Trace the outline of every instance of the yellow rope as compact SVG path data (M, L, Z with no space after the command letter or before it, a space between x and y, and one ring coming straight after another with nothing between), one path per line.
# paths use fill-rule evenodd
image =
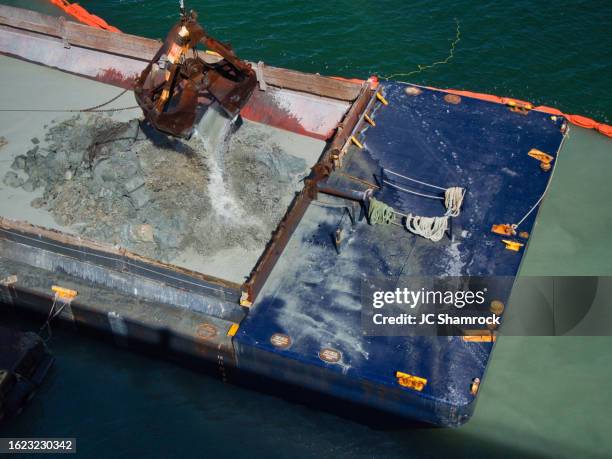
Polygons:
M416 70L406 73L398 73L394 74L384 77L380 77L381 79L388 80L400 76L405 77L420 73L426 70L434 67L438 65L448 64L450 60L454 57L455 46L459 43L460 39L460 25L458 19L455 18L456 26L456 35L455 39L452 43L448 55L444 60L438 61L428 65L419 64Z

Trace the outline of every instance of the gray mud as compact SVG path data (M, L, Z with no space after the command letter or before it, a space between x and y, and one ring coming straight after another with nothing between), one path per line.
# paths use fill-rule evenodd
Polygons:
M207 150L202 139L195 136L190 141L180 141L163 136L134 120L126 123L95 115L85 117L77 116L48 128L44 141L32 140L32 149L14 159L11 170L3 178L4 184L30 191L43 189L42 196L31 201L32 207L46 209L58 223L87 238L117 245L144 255L168 261L187 249L208 257L225 249L263 250L272 232L284 214L308 169L306 160L291 155L266 135L266 127L246 122L222 144Z

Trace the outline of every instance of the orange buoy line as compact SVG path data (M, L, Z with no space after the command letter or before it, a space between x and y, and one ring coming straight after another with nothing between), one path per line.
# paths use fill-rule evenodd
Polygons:
M555 108L542 105L540 106L534 106L530 103L522 100L494 95L463 90L447 89L425 86L425 88L465 97L469 97L487 101L516 107L529 110L535 110L557 116L563 116L571 123L582 128L593 129L606 136L612 137L612 126L607 124L598 122L590 118L581 115L571 114L566 114ZM350 79L334 76L333 79L359 84L363 84L364 81L359 79ZM373 89L379 86L379 78L376 76L372 76L367 80Z
M612 126L598 122L590 118L584 116L572 114L566 114L555 108L546 106L534 106L528 102L516 99L468 91L449 89L442 89L430 87L427 89L432 89L456 95L470 97L491 102L516 106L530 110L535 110L557 116L564 116L570 123L583 128L593 129L608 137L612 137Z
M72 4L65 0L48 0L53 4L58 7L71 16L75 18L82 23L94 27L114 32L120 32L120 30L115 27L110 25L101 18L88 12L87 10L76 3Z

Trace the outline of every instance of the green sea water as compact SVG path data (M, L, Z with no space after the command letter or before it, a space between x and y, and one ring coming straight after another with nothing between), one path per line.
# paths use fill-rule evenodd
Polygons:
M298 70L339 76L365 78L372 74L385 75L414 72L420 66L447 59L459 25L459 40L448 64L435 66L420 73L398 78L421 84L469 90L519 98L556 107L567 113L578 113L612 123L612 92L610 88L612 73L612 3L608 0L582 1L485 1L463 0L426 1L386 0L374 2L360 0L291 0L247 1L193 0L186 2L188 7L198 11L202 22L210 33L222 40L231 42L241 57ZM157 38L164 37L170 25L176 21L177 1L157 0L81 0L81 4L125 32Z
M159 360L127 352L71 332L57 330L51 344L58 361L36 400L3 434L23 436L75 436L82 456L100 458L235 457L377 457L612 457L612 338L502 338L497 344L473 420L460 429L444 429L377 426L227 384ZM396 79L441 87L449 87L516 97L612 123L612 33L612 3L604 1L559 2L387 1L227 1L187 1L187 6L197 10L210 33L233 44L240 57L299 70L349 77L414 73ZM604 222L612 223L606 194L612 162L610 142L602 148L593 140L597 134L575 130L572 135L584 137L585 151L575 151L560 160L553 189L543 207L522 270L529 274L612 275L612 247ZM81 0L82 5L126 32L160 39L176 19L177 1ZM446 61L423 70L418 67Z

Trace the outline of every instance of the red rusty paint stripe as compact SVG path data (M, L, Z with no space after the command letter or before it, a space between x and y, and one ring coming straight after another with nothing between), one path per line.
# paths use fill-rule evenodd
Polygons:
M126 89L132 89L134 85L135 80L138 75L128 76L123 74L121 71L114 68L108 68L101 71L96 74L94 78L97 81Z
M302 124L295 115L279 106L264 93L256 91L251 96L248 102L241 110L241 115L246 119L275 127L320 140L328 140L334 134L336 122L333 123L334 127L327 132L319 132L309 129Z

